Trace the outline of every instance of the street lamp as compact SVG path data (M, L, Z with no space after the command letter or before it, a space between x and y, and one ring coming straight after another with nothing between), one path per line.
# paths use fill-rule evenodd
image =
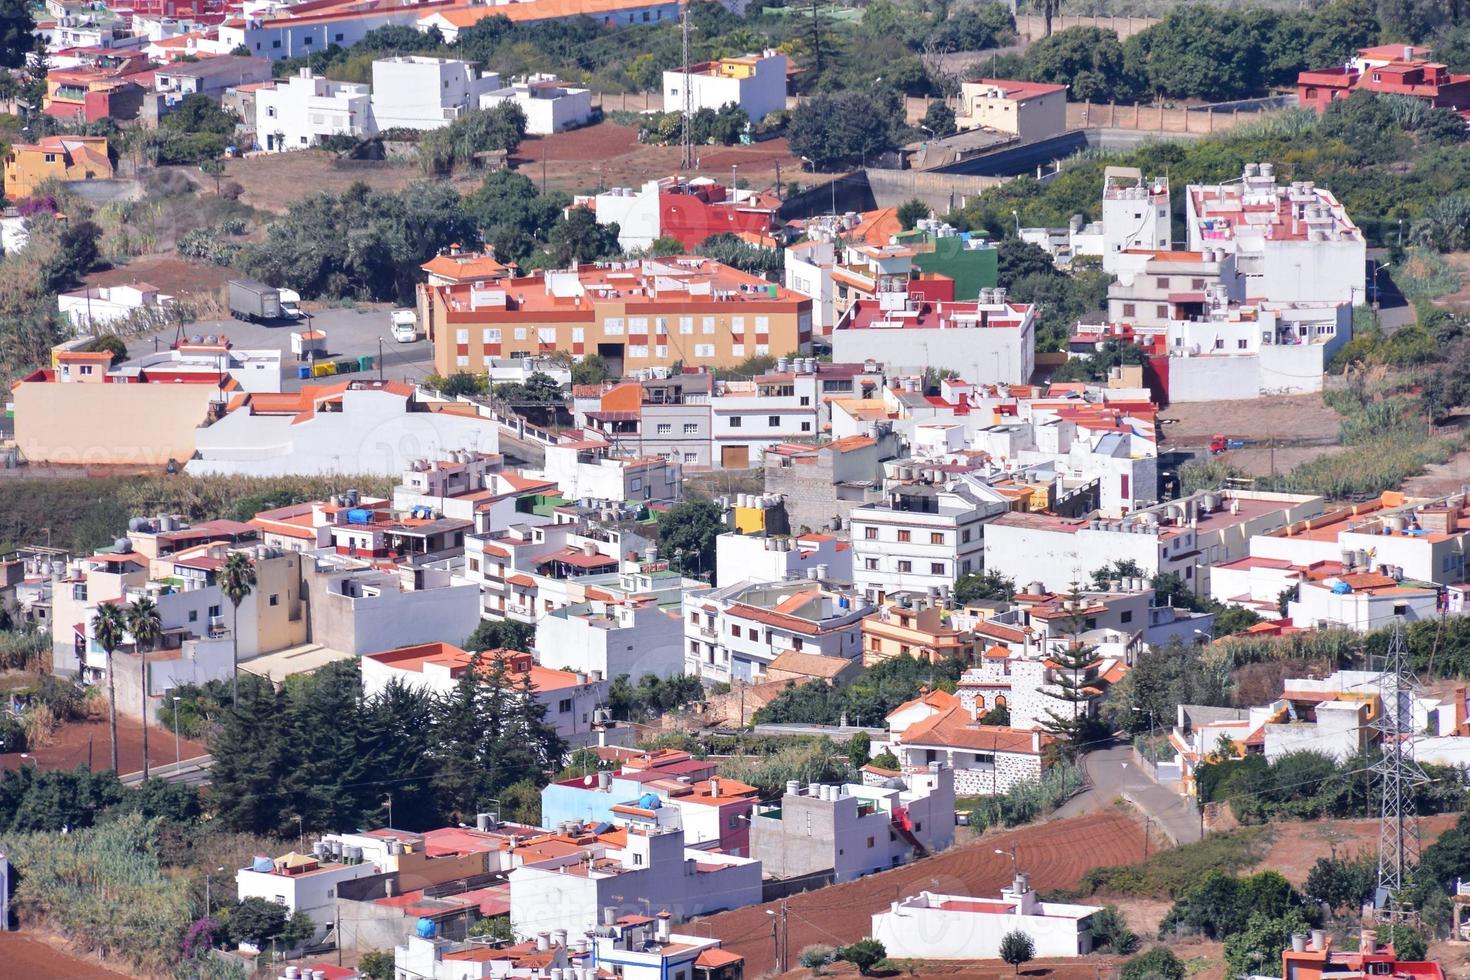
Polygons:
M995 848L994 851L997 855L1009 856L1011 860L1013 869L1013 879L1018 876L1018 865L1015 846L1013 845L1008 849Z
M176 761L175 771L176 775L181 771L181 761L178 717L180 696L172 696L173 710L173 724L175 737Z
M298 824L298 852L304 848L304 823L303 818L299 813L293 817Z
M780 962L780 952L777 928L777 923L776 912L771 909L766 909L765 912L770 918L770 922L772 931L773 951L773 957L778 965Z

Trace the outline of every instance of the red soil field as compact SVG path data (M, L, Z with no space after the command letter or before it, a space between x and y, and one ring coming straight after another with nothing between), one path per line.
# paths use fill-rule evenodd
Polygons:
M100 978L125 978L126 974L111 971L91 961L61 951L46 943L20 933L0 932L0 970L5 976L30 980L74 980Z
M1098 866L1136 863L1144 857L1142 820L1114 810L989 836L904 866L839 885L788 898L789 964L794 970L799 950L811 944L838 946L852 943L871 932L871 916L896 899L925 890L947 894L996 895L1012 878L1011 856L994 852L1014 847L1018 869L1029 873L1034 887L1041 891L1075 885L1085 871ZM767 903L696 920L690 931L721 938L724 947L745 956L745 975L760 976L774 968L771 920L765 909L779 909L779 903Z
M36 765L44 769L72 768L90 763L91 770L100 771L110 768L110 737L107 722L103 720L68 724L58 729L48 745L28 753L36 758L36 762L25 761L25 765ZM119 718L119 767L123 775L142 769L142 725L136 719ZM149 757L151 767L165 772L174 765L175 757L174 732L154 727L149 729ZM182 760L207 754L207 747L187 739L181 739L179 749ZM0 753L0 768L15 769L23 763L18 752Z

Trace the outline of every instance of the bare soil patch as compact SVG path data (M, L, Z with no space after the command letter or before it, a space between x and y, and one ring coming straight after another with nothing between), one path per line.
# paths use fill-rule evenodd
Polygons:
M1223 434L1231 438L1254 440L1277 440L1278 446L1314 442L1325 446L1336 441L1340 418L1323 400L1320 394L1267 396L1254 399L1179 403L1173 404L1160 413L1161 417L1177 419L1178 423L1163 427L1169 448L1207 446L1212 434Z
M840 885L792 896L787 901L791 957L808 944L846 945L870 933L872 914L887 907L894 899L927 890L951 894L994 895L1012 878L1010 855L994 853L1015 846L1018 866L1030 874L1033 885L1041 891L1074 886L1084 872L1096 866L1134 863L1142 859L1144 844L1141 823L1120 812L1112 811L995 834L904 866ZM725 947L746 956L746 975L759 976L772 968L774 961L767 908L776 908L776 902L722 913L696 922L692 930L721 938ZM1094 976L1095 960L1078 976ZM986 972L963 975L979 977L999 975Z
M124 978L128 975L107 969L94 960L78 957L21 932L0 932L0 963L6 976L34 980L76 980L80 978Z
M24 764L37 765L43 769L69 769L80 765L89 766L94 772L110 769L110 737L107 722L103 721L70 723L57 729L48 745L29 752L37 761L33 764L27 759ZM118 721L119 767L122 775L142 770L142 725L137 719L120 717ZM167 771L175 762L174 732L156 727L149 727L149 758L151 767ZM179 745L180 758L184 760L207 754L208 750L204 745L183 737ZM22 763L19 752L0 753L0 769L17 769Z
M1334 819L1330 820L1272 824L1274 836L1265 857L1252 871L1276 870L1297 886L1303 885L1312 866L1317 859L1331 856L1335 847L1337 855L1347 857L1366 851L1376 851L1379 827L1377 819ZM1457 820L1459 814L1440 814L1419 818L1423 843L1426 847Z
M85 284L90 287L100 287L146 283L153 285L166 294L177 296L196 294L217 295L228 280L237 274L234 270L211 264L193 262L171 254L155 254L136 257L125 264L92 273L86 277Z

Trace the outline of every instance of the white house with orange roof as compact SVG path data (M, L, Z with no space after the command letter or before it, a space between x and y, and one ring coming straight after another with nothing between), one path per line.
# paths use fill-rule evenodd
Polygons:
M528 682L538 702L546 708L545 719L569 745L579 745L596 738L592 730L594 710L606 702L608 686L606 679L590 677L587 673L551 669L537 664L530 653L506 650L485 651L480 657L482 673L487 672L493 660L504 664L507 689L517 691ZM426 643L362 656L363 689L366 697L378 693L395 679L405 686L443 696L452 691L463 674L472 668L475 656L449 643Z
M1039 779L1045 770L1045 752L1055 738L1035 728L982 725L957 696L936 692L899 706L884 717L890 731L887 748L898 758L904 773L925 772L936 764L953 770L953 793L958 796L1001 795L1013 786Z
M512 930L520 937L557 929L578 937L599 927L608 915L613 923L654 922L648 913L668 912L676 921L759 903L763 893L760 861L687 847L682 829L663 827L648 820L598 834L579 826L562 833L574 846L567 852L515 868L510 874Z
M477 532L508 525L516 518L516 504L521 494L498 478L505 461L499 454L470 452L462 450L441 458L424 457L413 461L401 476L402 482L393 488L393 509L404 512L429 511L453 519L471 521Z
M220 419L198 430L194 440L198 455L186 465L190 473L255 475L364 474L398 475L419 459L459 451L488 455L498 451L498 429L492 420L480 417L468 406L429 400L411 386L393 381L349 380L330 384L307 386L297 392L280 394L248 393L232 399Z
M395 976L419 978L423 980L502 980L549 977L553 969L560 975L577 975L582 963L591 961L590 954L576 952L567 945L565 935L560 936L561 942L553 942L547 934L507 946L472 941L454 941L436 934L428 936L413 934L394 947Z
M956 123L960 129L984 128L1013 134L1024 140L1040 139L1061 133L1066 129L1066 85L983 78L962 83L960 98L963 111L957 114Z
M1234 255L1237 272L1245 278L1245 297L1280 302L1317 301L1344 302L1354 306L1367 302L1365 237L1332 193L1307 181L1296 181L1286 186L1277 185L1272 163L1246 163L1241 177L1228 183L1187 186L1185 194L1185 218L1191 250L1221 249Z
M606 927L606 933L594 937L592 947L592 968L598 976L618 976L626 980L743 980L744 956L723 948L720 938L670 932L671 916L662 913L649 922L638 916Z
M819 569L810 569L808 578L772 583L743 581L684 599L685 672L712 681L759 681L779 654L787 650L851 660L861 655L861 623L872 607L860 594L843 591L841 586L820 578Z
M466 577L481 589L481 614L488 619L511 619L528 623L535 623L542 609L535 599L539 584L533 576L549 556L566 550L568 538L576 528L571 524L542 524L516 523L504 528L470 535L466 540Z

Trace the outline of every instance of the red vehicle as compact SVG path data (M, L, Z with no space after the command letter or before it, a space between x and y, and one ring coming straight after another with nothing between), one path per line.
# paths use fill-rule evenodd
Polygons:
M1212 455L1217 455L1225 452L1229 447L1229 442L1226 436L1222 434L1216 434L1211 437L1209 449Z

